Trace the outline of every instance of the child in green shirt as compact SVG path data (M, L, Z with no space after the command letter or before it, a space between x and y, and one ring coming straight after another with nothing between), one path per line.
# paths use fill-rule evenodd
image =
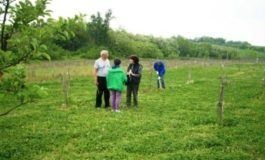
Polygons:
M111 91L112 98L112 106L114 111L116 112L120 112L119 107L120 109L121 93L123 89L123 86L127 80L127 78L125 72L120 68L121 60L119 59L115 59L114 62L114 66L108 71L107 78L107 86L110 91Z

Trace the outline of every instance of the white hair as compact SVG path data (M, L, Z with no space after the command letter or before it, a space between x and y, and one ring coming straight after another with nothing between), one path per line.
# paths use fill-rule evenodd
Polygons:
M102 50L100 53L101 56L105 54L108 55L109 54L107 50Z

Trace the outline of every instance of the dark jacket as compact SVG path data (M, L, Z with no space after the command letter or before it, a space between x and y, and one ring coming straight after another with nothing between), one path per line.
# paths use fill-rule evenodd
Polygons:
M128 72L131 70L133 74L137 74L136 76L128 75L127 76L127 84L139 84L141 79L141 77L143 66L140 64L130 64L127 69L127 73Z

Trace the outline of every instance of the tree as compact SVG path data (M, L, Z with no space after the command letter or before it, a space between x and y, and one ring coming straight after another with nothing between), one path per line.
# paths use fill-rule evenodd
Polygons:
M1 33L0 67L0 71L4 72L3 71L8 68L16 65L22 62L26 62L38 56L46 56L48 59L48 55L43 52L46 48L44 44L45 38L48 34L40 28L45 24L44 18L49 15L50 10L45 9L50 0L36 0L35 4L28 0L20 1L17 2L8 0L3 0L1 4L1 8L4 8L4 12L0 13L4 17L1 25Z
M45 44L48 40L52 34L52 32L46 24L45 19L49 14L50 11L46 9L46 7L50 0L37 0L34 4L29 0L20 1L2 0L0 4L1 11L0 14L3 19L1 23L1 34L0 38L1 43L0 50L0 71L1 75L0 88L0 94L8 94L16 96L20 103L19 106L32 100L33 98L38 96L39 91L43 90L42 87L36 86L27 86L25 79L25 72L23 66L17 64L29 61L36 58L44 56L49 59L49 55L45 52L47 48ZM0 114L1 116L6 114Z
M3 14L3 18L1 26L1 37L0 35L1 39L0 38L1 42L1 50L6 50L7 48L7 40L9 37L9 35L7 34L5 34L6 24L7 17L9 8L10 8L10 4L14 2L15 1L6 0L2 0L0 3L1 5L1 9L0 7L1 12L0 14Z
M104 19L99 12L95 15L92 15L91 17L91 21L92 22L88 23L88 32L90 37L90 41L95 44L98 45L107 45L109 41L109 38L108 33L110 29L110 21L114 18L112 15L112 11L110 10L108 10L107 14L106 12Z
M197 38L194 40L197 42L205 43L212 44L225 45L226 41L225 39L221 38L215 38L204 36L203 37Z
M174 54L176 58L179 53L178 45L177 41L174 40L174 38L170 38L168 39L152 37L151 40L151 42L155 44L160 49L164 56L165 57L173 56L174 58Z
M55 43L63 48L68 50L70 51L74 51L78 49L83 46L84 43L88 40L87 27L86 23L84 19L85 15L84 15L80 14L82 15L77 15L72 18L69 18L65 19L61 17L60 16L59 20L54 22L54 25L58 27L57 33L58 35L57 37L53 37L54 41L53 39L54 43Z
M180 36L179 35L176 39L179 46L180 56L185 57L194 57L195 52L194 51L194 44L190 41L189 40L184 38Z
M205 43L201 43L203 44L196 44L196 57L205 58L209 58L209 56L212 50L212 45Z
M130 54L135 53L136 53L136 51L133 39L130 37L133 35L131 35L124 30L114 31L111 30L109 33L109 45L112 52L116 54L116 56L128 57Z

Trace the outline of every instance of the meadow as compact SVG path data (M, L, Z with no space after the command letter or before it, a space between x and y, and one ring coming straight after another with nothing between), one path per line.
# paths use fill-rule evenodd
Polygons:
M5 116L0 117L0 160L14 159L35 159L52 160L62 159L66 160L81 159L126 159L147 160L200 159L245 160L254 159L261 160L265 159L265 63L212 60L166 60L167 72L165 78L166 90L156 90L156 76L152 68L152 60L142 60L144 70L139 92L139 108L125 108L125 92L123 92L121 113L115 113L108 109L95 110L95 101L96 87L93 82L92 71L93 61L87 60L67 60L64 61L40 62L26 65L28 83L37 84L45 88L48 94L44 97L20 107ZM226 81L224 98L225 100L223 120L221 124L217 118L216 107L219 97L221 76L225 77ZM64 94L61 76L68 71L70 79L69 106L64 105ZM0 95L0 113L4 112L17 104L16 100L10 96ZM123 60L123 69L129 61Z

